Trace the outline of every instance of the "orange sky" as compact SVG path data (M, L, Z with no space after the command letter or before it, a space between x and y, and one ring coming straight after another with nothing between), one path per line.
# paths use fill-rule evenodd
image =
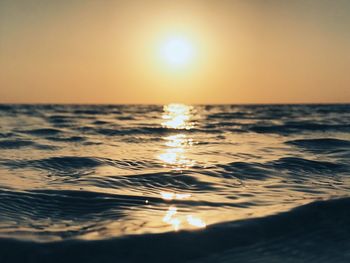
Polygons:
M350 102L350 1L303 0L289 1L283 0L207 1L203 0L193 1L89 1L1 0L0 5L0 103L168 103L172 102L193 103L303 103ZM160 59L160 50L166 39L179 35L190 43L196 54L185 67L175 68Z

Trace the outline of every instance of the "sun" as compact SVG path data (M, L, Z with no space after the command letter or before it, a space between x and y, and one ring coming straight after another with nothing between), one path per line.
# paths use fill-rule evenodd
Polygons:
M190 64L193 60L195 54L195 50L193 44L188 39L181 37L170 37L163 42L160 49L160 54L163 61L164 62L169 65L175 67L182 67Z

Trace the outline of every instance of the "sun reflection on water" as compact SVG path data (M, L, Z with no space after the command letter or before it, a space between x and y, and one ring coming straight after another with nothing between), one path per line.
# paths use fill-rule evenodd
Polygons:
M164 223L168 224L172 227L174 231L176 231L180 230L182 225L187 228L204 228L206 227L206 223L200 218L192 215L180 215L179 216L177 207L173 206L170 206L167 211L162 220Z
M175 134L177 135L173 135L165 137L163 138L166 140L165 145L169 147L175 147L173 148L179 147L183 147L187 145L192 146L193 144L193 140L190 138L186 138L188 137L184 134Z
M164 112L162 116L163 121L162 126L169 129L175 129L179 130L179 133L163 137L165 149L164 149L158 154L157 158L165 164L163 165L171 165L171 168L175 170L180 170L188 168L194 165L194 161L189 158L186 153L194 144L193 139L180 130L189 130L194 128L193 116L192 115L193 107L181 104L170 104L165 106L164 107ZM206 223L192 212L186 212L179 213L177 206L170 205L162 219L163 222L170 226L175 231L185 228L189 229L194 228L202 228L206 227ZM169 202L176 200L184 200L192 197L192 193L177 193L170 190L160 192L161 198L166 201Z
M168 224L172 225L173 229L176 231L178 231L180 227L181 223L181 221L178 217L174 216L177 214L177 208L172 206L171 205L163 218L163 222L167 223Z
M193 107L182 104L170 104L164 106L164 113L162 117L163 120L162 125L167 128L178 129L184 129L188 130L192 128L194 123L190 122L191 116L191 112L193 109Z
M186 199L192 196L191 195L190 193L184 193L180 194L182 193L177 194L179 193L166 192L162 192L160 193L162 198L162 199L167 200L179 200Z
M166 148L162 152L158 154L157 158L162 161L166 165L171 165L173 169L178 170L190 167L194 165L194 161L189 159L186 155L186 148L193 146L193 139L188 137L185 133L179 133L168 136L163 137L163 141L164 139ZM187 105L179 104L170 104L164 106L164 112L162 116L163 121L162 126L169 129L188 130L192 129L194 126L194 122L191 121L192 117L192 107Z
M193 228L197 229L198 228L205 228L206 224L201 218L192 214L192 211L190 214L186 213L181 213L183 214L178 213L178 210L176 206L171 205L166 212L162 220L165 223L171 226L174 231L179 231L182 227L189 229ZM160 192L160 196L161 196L163 200L168 201L179 200L183 200L191 198L193 194L187 193L164 192Z
M174 170L179 170L193 166L195 164L194 160L189 159L187 155L186 154L186 139L180 139L182 140L177 139L169 140L170 139L166 137L162 139L166 140L165 146L169 147L165 149L156 157L163 162L165 166L170 165L171 165Z
M206 227L206 223L201 219L197 217L191 216L193 215L189 215L185 218L187 218L188 225L189 224L195 227L202 228Z

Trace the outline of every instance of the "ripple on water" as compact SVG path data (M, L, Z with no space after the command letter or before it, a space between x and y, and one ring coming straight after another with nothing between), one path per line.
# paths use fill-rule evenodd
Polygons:
M214 105L192 106L173 104L164 106L127 105L0 105L0 237L0 261L25 262L27 258L40 262L69 262L73 257L75 261L120 262L163 262L165 258L170 262L184 262L188 260L202 260L206 262L259 262L283 261L300 262L304 259L316 262L349 262L349 232L347 210L349 203L350 179L349 105Z

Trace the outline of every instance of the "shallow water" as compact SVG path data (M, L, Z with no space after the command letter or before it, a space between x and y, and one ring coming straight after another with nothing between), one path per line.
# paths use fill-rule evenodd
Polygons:
M145 261L196 262L304 262L348 262L350 258L350 220L347 212L350 206L350 105L305 105L189 106L178 104L164 106L76 105L0 105L0 262L67 262L71 261L100 262L137 262Z

